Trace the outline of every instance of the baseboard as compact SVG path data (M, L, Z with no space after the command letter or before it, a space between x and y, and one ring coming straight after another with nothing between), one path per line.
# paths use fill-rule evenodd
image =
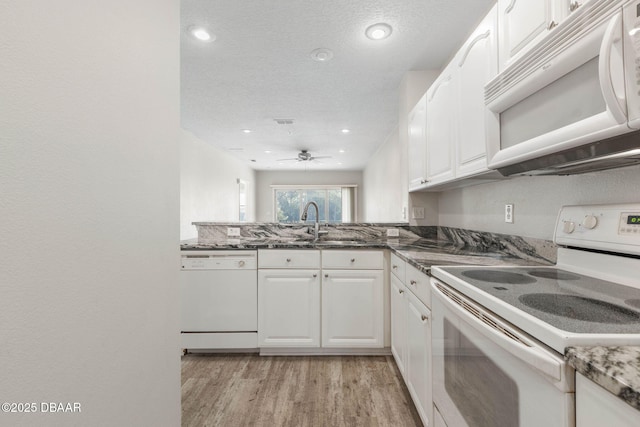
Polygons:
M260 348L260 355L263 356L346 356L383 356L392 355L390 347L383 348Z

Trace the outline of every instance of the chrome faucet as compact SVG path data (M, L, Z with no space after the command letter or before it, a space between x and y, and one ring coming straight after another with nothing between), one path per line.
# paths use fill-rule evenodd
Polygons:
M310 200L305 206L302 213L301 217L301 221L306 221L308 216L308 210L311 205L315 208L316 217L315 215L314 232L314 241L318 240L320 234L324 234L328 233L327 231L321 232L319 230L319 208L316 202ZM310 227L308 230L310 234Z

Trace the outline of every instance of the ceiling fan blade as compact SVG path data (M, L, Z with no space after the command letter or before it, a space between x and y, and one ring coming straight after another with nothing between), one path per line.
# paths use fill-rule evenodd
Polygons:
M300 160L297 158L289 158L285 159L278 159L275 161L289 161Z
M332 158L332 156L313 156L315 157L311 157L310 160L323 159L328 158Z

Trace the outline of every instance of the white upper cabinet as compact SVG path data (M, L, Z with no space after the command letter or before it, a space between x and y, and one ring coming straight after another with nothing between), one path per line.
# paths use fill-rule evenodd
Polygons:
M499 12L498 17L500 37L500 59L500 72L506 69L513 61L521 56L530 48L542 39L576 9L588 0L498 0L498 6Z
M456 120L457 100L457 80L455 74L455 64L451 63L436 80L427 92L427 152L427 180L429 185L451 180L454 176L454 149L456 142L456 132L458 125L454 120Z
M409 191L426 184L426 140L427 108L426 93L418 102L410 113L408 121L409 130L408 149L409 185Z
M459 92L458 103L460 123L458 133L456 152L456 179L487 170L486 153L486 128L485 119L486 109L484 101L484 85L490 80L497 75L498 64L497 39L496 33L497 25L497 11L495 6L476 29L463 46L454 60L458 76L458 88ZM497 122L491 122L497 126Z

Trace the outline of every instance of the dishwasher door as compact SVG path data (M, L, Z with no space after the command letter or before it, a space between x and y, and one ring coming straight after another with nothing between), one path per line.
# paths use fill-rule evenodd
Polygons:
M255 269L247 270L234 269L232 270L183 270L180 275L181 279L182 299L182 309L181 332L257 332L257 273Z

